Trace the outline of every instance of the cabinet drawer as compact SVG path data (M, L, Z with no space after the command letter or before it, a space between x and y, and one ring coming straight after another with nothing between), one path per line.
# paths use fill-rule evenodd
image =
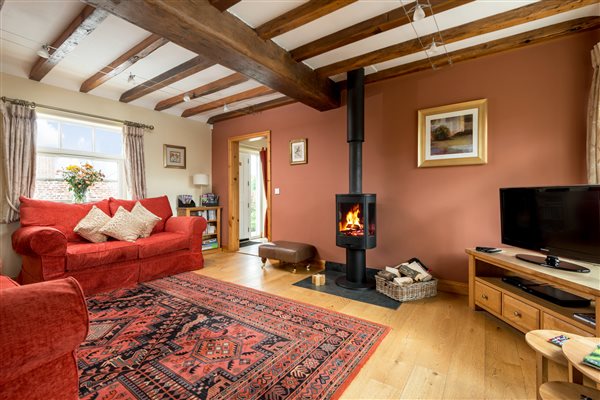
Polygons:
M568 333L572 333L583 336L593 336L592 334L581 329L575 326L568 322L547 313L543 312L542 315L542 329L555 330L562 331Z
M504 294L502 298L502 315L512 324L525 332L532 330L539 329L540 323L540 310L508 295Z
M475 302L479 305L499 314L501 314L501 292L484 284L479 282L475 282Z

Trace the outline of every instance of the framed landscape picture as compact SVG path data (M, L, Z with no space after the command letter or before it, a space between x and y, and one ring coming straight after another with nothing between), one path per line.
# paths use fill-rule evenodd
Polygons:
M418 111L418 167L429 167L463 165L482 164L487 163L487 99L481 99L472 101L426 109Z
M163 147L163 162L165 168L175 168L186 169L186 147L164 144Z
M307 139L295 139L290 141L290 165L301 164L307 164Z

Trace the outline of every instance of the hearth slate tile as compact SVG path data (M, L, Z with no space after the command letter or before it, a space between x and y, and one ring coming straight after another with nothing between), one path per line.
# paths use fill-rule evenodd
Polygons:
M314 290L361 302L392 309L397 309L401 303L390 298L385 295L374 290L352 290L343 288L335 284L335 279L344 275L343 266L333 263L327 262L325 271L320 273L325 273L326 277L326 284L321 286L316 286L312 284L312 277L310 276L302 280L295 283L294 285L300 287ZM367 276L373 279L378 270L367 268Z

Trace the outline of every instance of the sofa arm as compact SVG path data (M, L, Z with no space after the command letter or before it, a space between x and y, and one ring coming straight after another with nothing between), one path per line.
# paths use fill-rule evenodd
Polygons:
M17 229L12 236L12 248L19 254L33 256L66 256L67 240L65 234L56 228L41 226L29 226Z
M21 286L0 290L0 355L0 386L60 357L74 352L87 336L89 323L87 309L81 287L74 278L69 278Z
M190 249L195 250L200 249L202 244L202 235L207 225L207 221L203 217L193 216L188 217L170 217L167 221L165 227L165 231L170 232L183 233L181 234L189 235L190 239Z

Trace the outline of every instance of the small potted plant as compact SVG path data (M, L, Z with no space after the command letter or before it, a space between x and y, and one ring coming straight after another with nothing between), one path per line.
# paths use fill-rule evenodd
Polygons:
M96 183L104 181L105 175L99 170L95 170L91 164L87 163L83 163L79 166L75 165L70 165L59 171L63 174L63 180L67 183L69 191L73 192L73 201L76 203L82 203L86 202L88 188L92 186Z

